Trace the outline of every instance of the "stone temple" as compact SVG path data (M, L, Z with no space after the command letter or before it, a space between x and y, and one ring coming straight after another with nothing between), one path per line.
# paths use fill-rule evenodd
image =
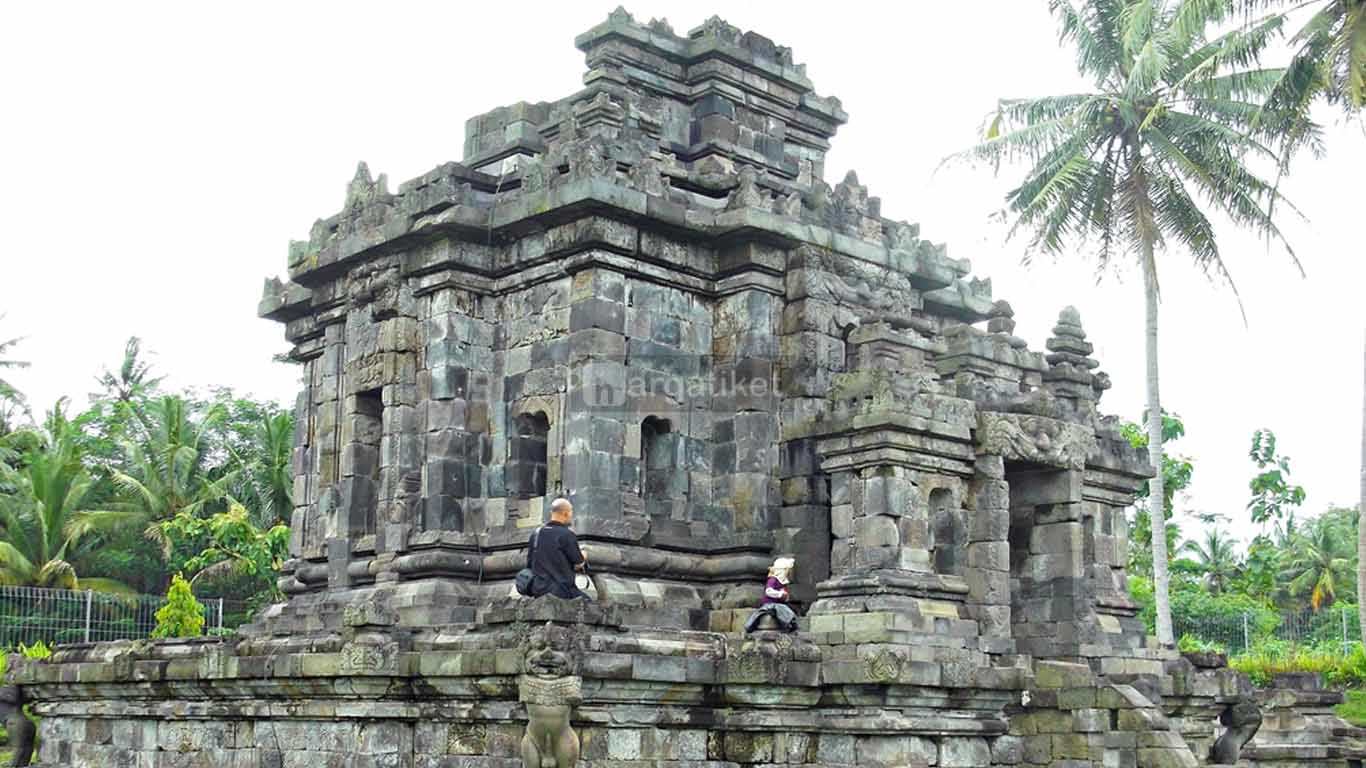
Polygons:
M790 50L714 17L685 35L619 10L574 41L588 58L583 90L557 102L506 105L467 121L464 156L392 189L361 165L340 210L289 247L288 281L269 281L260 314L281 322L304 376L297 411L292 555L280 580L287 598L232 638L66 646L48 663L19 663L10 678L41 715L41 766L283 768L749 767L1068 766L1362 766L1366 736L1331 715L1336 694L1295 678L1261 694L1217 658L1185 657L1148 639L1126 587L1126 508L1151 470L1096 407L1107 386L1075 309L1062 309L1042 352L1015 335L1011 307L912 223L888 220L853 172L832 187L825 180L825 152L846 115L837 99L819 95ZM510 587L528 538L558 494L575 502L575 528L590 555L595 602L518 598ZM776 555L797 557L793 596L804 614L798 634L740 631Z

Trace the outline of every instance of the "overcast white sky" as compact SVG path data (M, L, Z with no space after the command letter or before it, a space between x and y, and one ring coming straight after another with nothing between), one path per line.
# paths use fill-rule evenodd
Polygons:
M100 366L116 363L126 337L140 334L172 386L216 384L292 402L296 374L270 357L285 349L281 327L254 317L263 277L283 273L288 239L304 239L313 220L337 212L358 159L396 184L461 155L465 119L501 104L561 98L578 88L584 65L572 37L604 19L616 2L422 3L7 3L0 7L0 153L7 179L0 197L0 337L27 336L16 355L34 365L9 377L43 409L61 395L82 400ZM779 3L634 2L627 8L640 20L663 15L682 34L713 13L792 47L821 94L840 97L851 120L836 136L827 171L832 183L853 167L890 217L919 221L924 235L943 242L1016 307L1019 333L1041 348L1061 307L1074 303L1115 385L1102 402L1109 412L1136 419L1143 406L1142 292L1136 275L1107 276L1099 285L1085 258L1021 268L1022 247L988 219L1017 173L955 168L933 173L941 158L972 143L996 98L1069 92L1082 86L1042 0ZM1302 280L1284 257L1245 233L1226 230L1220 239L1249 310L1245 328L1229 290L1207 283L1175 253L1165 255L1162 352L1164 403L1185 419L1189 436L1172 447L1197 460L1194 487L1181 507L1228 514L1245 539L1249 436L1258 426L1275 429L1315 512L1332 503L1355 504L1360 460L1363 254L1361 192L1350 184L1366 166L1366 139L1358 126L1334 126L1325 160L1301 162L1286 190L1312 221L1285 225L1309 275Z

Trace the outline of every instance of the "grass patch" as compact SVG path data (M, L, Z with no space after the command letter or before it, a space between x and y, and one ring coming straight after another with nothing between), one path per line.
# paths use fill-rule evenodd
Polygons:
M1338 715L1353 725L1360 727L1366 727L1366 690L1360 689L1356 690L1348 690L1344 692L1346 698L1343 704L1339 705L1336 709Z

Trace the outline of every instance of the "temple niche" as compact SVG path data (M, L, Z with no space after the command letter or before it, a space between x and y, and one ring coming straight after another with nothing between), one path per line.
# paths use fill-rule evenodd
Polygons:
M890 220L854 172L828 184L824 157L846 115L838 99L819 95L790 49L714 17L686 34L618 10L574 41L588 59L583 89L558 101L504 105L465 123L464 157L396 186L359 165L336 212L288 247L287 280L269 279L259 314L280 322L300 370L291 548L279 582L287 597L230 639L68 646L46 664L20 663L13 676L41 716L42 765L399 766L403 768L855 766L1193 766L1231 757L1249 765L1349 765L1366 755L1366 740L1321 711L1326 694L1306 685L1273 701L1265 735L1247 679L1205 658L1200 666L1148 639L1126 587L1126 510L1151 469L1098 406L1108 386L1076 310L1063 307L1041 352L1016 335L1013 308L916 224ZM593 602L518 598L511 588L529 539L558 495L575 503L574 529L591 554ZM797 558L791 594L803 617L797 634L741 631L776 556Z

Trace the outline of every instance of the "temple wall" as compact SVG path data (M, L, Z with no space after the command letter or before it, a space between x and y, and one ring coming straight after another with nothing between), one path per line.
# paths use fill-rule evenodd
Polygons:
M42 765L159 768L541 768L541 748L583 768L876 768L998 766L1185 768L1240 751L1259 709L1244 679L1206 658L1200 667L1149 641L1126 588L1124 511L1151 469L1098 405L1109 384L1074 308L1063 308L1041 352L1015 334L1014 310L914 223L890 220L854 172L832 186L822 178L829 141L847 117L836 98L819 95L789 49L713 17L686 35L619 10L576 40L589 62L583 89L559 101L499 107L466 123L465 158L398 185L359 166L339 210L289 247L287 281L268 280L259 313L282 323L300 372L291 549L279 583L287 597L230 638L63 646L48 663L13 660L1 708L26 700L42 718ZM1245 752L1249 766L1347 765L1366 756L1366 740L1330 715L1331 693L1303 687L1267 697L1268 733ZM575 502L574 529L590 553L594 602L517 597L511 583L555 496ZM777 556L796 556L791 598L803 616L792 634L763 623L744 631Z

